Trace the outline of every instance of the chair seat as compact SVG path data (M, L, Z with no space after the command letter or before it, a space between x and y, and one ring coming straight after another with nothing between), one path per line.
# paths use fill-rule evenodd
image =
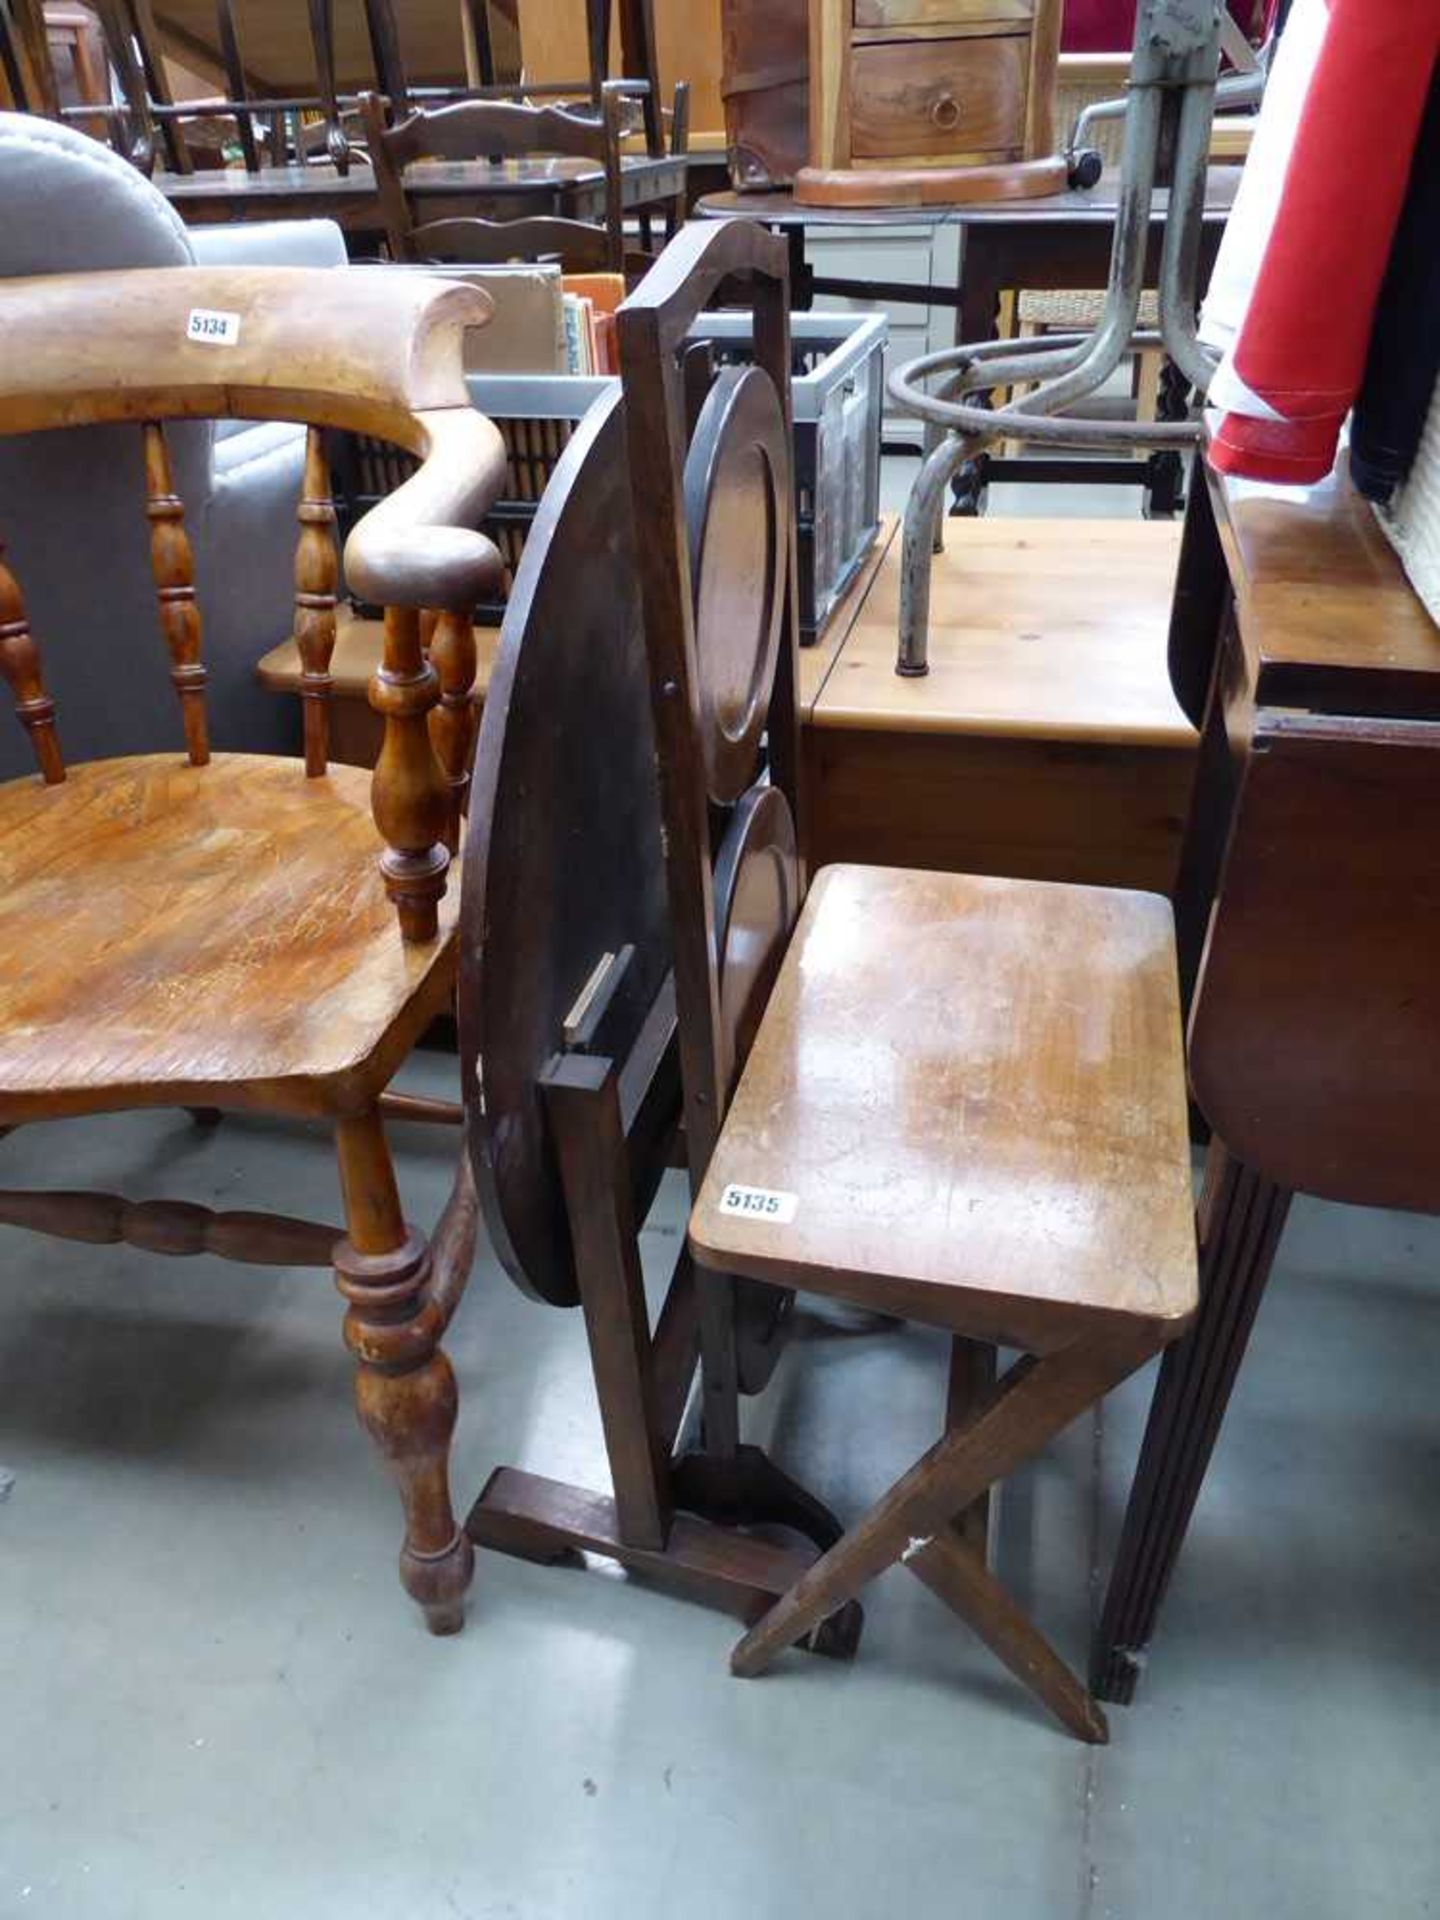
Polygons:
M1038 1351L1063 1342L1096 1311L1155 1324L1181 1321L1196 1307L1197 1279L1182 1041L1171 908L1160 896L1046 883L840 865L821 872L809 895L693 1212L689 1238L702 1265L825 1294Z
M1027 289L1018 294L1017 317L1020 324L1052 329L1083 330L1098 324L1108 296L1101 290L1041 290ZM1155 331L1159 326L1158 294L1153 288L1142 291L1135 325L1138 330Z
M40 1115L172 1102L327 1112L359 1104L381 1089L430 1020L447 1005L453 979L458 883L441 904L440 938L421 947L404 944L377 865L381 844L370 814L368 773L343 766L309 780L299 760L225 753L198 769L170 753L81 764L51 788L30 777L0 785L0 1124Z

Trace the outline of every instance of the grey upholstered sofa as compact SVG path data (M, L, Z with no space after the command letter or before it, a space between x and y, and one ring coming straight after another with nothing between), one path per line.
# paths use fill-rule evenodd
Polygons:
M104 427L77 433L0 438L0 541L24 593L57 709L62 744L69 760L163 748L182 739L150 573L139 429ZM296 520L303 459L303 429L283 423L175 423L167 432L194 551L213 742L218 749L293 750L298 737L297 705L262 692L253 676L257 657L290 633ZM344 265L344 240L334 222L305 220L187 230L158 190L113 152L84 135L33 117L0 112L0 355L4 355L4 279L42 273L93 272L101 298L106 269L179 265ZM0 713L0 778L27 771L34 765L19 724Z

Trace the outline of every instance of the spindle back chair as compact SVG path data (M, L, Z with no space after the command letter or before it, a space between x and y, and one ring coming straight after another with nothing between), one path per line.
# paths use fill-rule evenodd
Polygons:
M101 110L112 126L112 142L146 174L153 170L160 145L173 172L194 170L184 125L200 118L232 118L247 172L287 160L292 143L309 150L311 134L341 174L347 171L358 90L374 85L401 119L416 106L469 97L585 97L598 113L609 68L613 0L586 0L588 76L572 81L526 82L515 0L435 0L399 9L392 0L367 0L337 17L331 0L306 0L305 7L238 7L235 0L188 0L165 7L163 35L149 0L94 0L125 102ZM16 107L52 112L54 90L38 22L41 0L0 0L0 81L11 77ZM647 152L656 159L664 153L652 0L620 0L621 71L644 116ZM224 72L224 95L198 100L175 100L165 71L164 47L177 35ZM290 128L301 114L313 116L316 124Z
M305 39L304 78L295 85L287 75L262 86L258 94L245 49L246 27L253 24L231 0L217 0L207 9L203 34L192 34L193 21L166 13L163 37L149 0L92 0L100 17L108 57L124 101L102 109L111 126L111 143L149 176L162 149L170 170L190 174L196 165L184 132L186 124L201 120L232 120L246 171L252 174L288 158L288 121L306 111L319 116L319 137L340 174L348 170L351 146L342 125L342 111L354 101L337 93L331 0L308 0L303 26L295 29ZM225 93L176 100L169 81L164 53L178 33L183 44L188 35L203 65L207 53L224 74ZM78 118L76 110L66 109L63 118Z
M111 118L128 120L128 157L148 175L156 162L157 133L171 170L189 172L195 167L185 136L185 124L204 119L232 120L245 171L253 174L320 149L342 176L349 171L357 89L374 84L398 101L409 99L395 12L389 0L364 0L363 8L343 9L338 24L332 0L307 0L304 6L262 8L234 0L207 0L166 7L161 30L149 0L97 0L111 60L125 98L124 109L110 109ZM224 93L176 101L168 82L164 54L178 42L223 73ZM461 38L455 32L455 92L463 92ZM434 18L423 22L427 51L436 39ZM464 0L465 11L474 12L473 0Z
M504 450L494 425L469 407L463 380L463 335L489 318L490 302L478 290L417 276L278 269L169 269L13 281L6 286L0 434L133 422L144 443L145 500L160 625L180 713L176 751L70 765L23 596L24 553L0 561L0 669L35 751L38 774L0 785L0 1126L144 1106L263 1110L323 1117L335 1126L347 1234L311 1223L95 1194L0 1193L0 1220L69 1238L283 1264L335 1265L362 1418L398 1478L407 1523L401 1576L436 1632L459 1626L471 1555L450 1511L447 1461L456 1387L439 1342L468 1276L476 1222L465 1165L432 1244L403 1218L384 1129L388 1082L427 1026L452 1005L457 901L447 873L459 844L471 743L474 652L468 609L499 575L498 554L475 529L503 484ZM296 632L305 669L304 759L210 752L199 583L166 445L165 420L222 416L305 421L309 428L295 567ZM336 426L395 441L422 460L418 472L351 532L344 561L351 585L385 608L385 653L371 692L386 734L374 778L327 761L327 700L340 574L323 434Z

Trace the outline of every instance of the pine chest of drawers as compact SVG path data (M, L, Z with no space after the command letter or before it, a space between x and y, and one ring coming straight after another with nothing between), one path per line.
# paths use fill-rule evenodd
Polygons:
M797 176L796 199L815 205L896 205L1025 197L1059 191L1065 184L1065 164L1053 150L1054 93L1062 0L810 0L810 164Z

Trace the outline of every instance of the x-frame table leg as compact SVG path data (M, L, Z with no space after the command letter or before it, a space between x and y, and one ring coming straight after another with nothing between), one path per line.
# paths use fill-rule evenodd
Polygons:
M1080 1680L992 1575L973 1546L969 1545L952 1524L938 1531L926 1545L904 1556L906 1566L933 1592L956 1612L1015 1676L1036 1695L1077 1738L1095 1745L1108 1742L1107 1718Z
M951 1550L953 1519L1146 1360L1162 1342L1155 1330L1131 1322L1119 1329L1087 1336L1054 1353L1019 1359L963 1423L945 1434L758 1622L732 1650L731 1671L744 1677L761 1673L780 1651L810 1631L894 1561L926 1562L915 1570L974 1622L977 1612L987 1617L983 1635L1001 1656L1084 1739L1104 1738L1104 1723L1080 1714L1071 1695L1085 1690L1071 1675L1069 1688L1059 1687L1054 1669L1062 1664L971 1553L958 1567ZM1061 1711L1061 1694L1070 1700L1071 1712Z

